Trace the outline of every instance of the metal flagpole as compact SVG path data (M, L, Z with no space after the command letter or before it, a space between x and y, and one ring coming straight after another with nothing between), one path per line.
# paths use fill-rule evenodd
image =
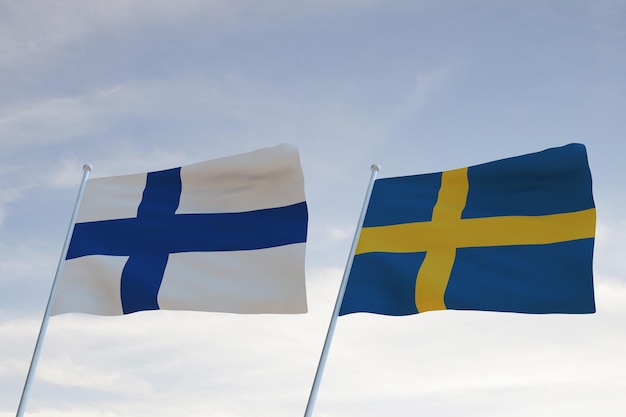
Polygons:
M24 412L40 354L41 349L47 328L50 315L56 294L58 284L63 268L73 230L79 207L84 191L88 176L93 167L89 164L83 165L83 174L77 197L64 244L52 286L37 340L26 379L16 416L17 417L22 417Z
M311 417L324 369L337 320L343 299L355 252L371 195L373 187L377 174L380 170L380 166L376 164L371 166L371 175L370 180L364 201L359 220L346 266L333 312L322 351L306 409L305 413L305 417Z

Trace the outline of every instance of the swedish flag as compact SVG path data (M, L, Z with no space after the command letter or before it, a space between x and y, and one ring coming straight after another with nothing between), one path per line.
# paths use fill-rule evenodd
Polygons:
M584 145L571 144L540 152L450 171L430 174L380 179L374 184L339 315L362 312L392 315L406 315L435 310L455 309L531 313L595 313L592 265L596 218L591 177Z

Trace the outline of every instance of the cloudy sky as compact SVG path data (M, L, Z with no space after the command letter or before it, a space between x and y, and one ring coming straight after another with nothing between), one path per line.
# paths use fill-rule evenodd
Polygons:
M0 417L15 415L85 163L94 164L93 178L163 169L289 142L299 148L310 216L306 265L309 314L292 316L150 311L119 318L68 314L51 318L27 409L26 416L219 416L289 417L303 415L370 175L370 164L381 164L380 177L442 171L577 142L587 145L598 215L594 268L597 314L580 316L544 316L448 311L398 318L356 313L339 319L314 413L318 417L431 416L622 416L626 408L626 301L624 164L626 123L626 3L619 0L510 1L506 0L381 1L377 0L262 1L216 0L0 0Z

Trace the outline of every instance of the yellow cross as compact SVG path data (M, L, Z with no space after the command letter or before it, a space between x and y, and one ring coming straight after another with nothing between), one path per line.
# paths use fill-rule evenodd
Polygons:
M432 221L362 228L355 254L374 252L387 252L400 253L427 252L416 278L415 301L418 312L433 310L445 310L444 295L458 248L516 245L548 244L595 237L595 208L575 212L537 216L506 216L462 219L461 215L465 206L469 187L466 168L443 172L438 198L433 210Z

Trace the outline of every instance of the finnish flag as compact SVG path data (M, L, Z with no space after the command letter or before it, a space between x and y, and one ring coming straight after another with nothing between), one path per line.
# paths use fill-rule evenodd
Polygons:
M307 311L304 267L308 217L303 176L297 149L289 145L280 145L243 154L161 171L88 180L70 243L52 314L75 312L100 315L118 315L155 309L248 313L303 313Z

